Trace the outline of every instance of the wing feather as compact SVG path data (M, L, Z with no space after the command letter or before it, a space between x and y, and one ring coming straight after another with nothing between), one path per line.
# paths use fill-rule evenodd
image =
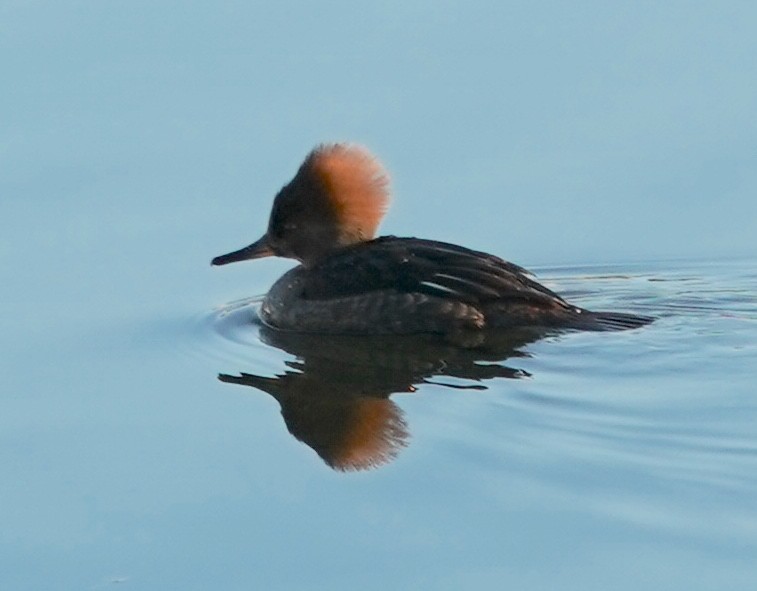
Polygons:
M559 296L531 278L525 269L489 254L446 243L414 238L400 238L388 236L345 248L312 267L304 297L315 300L357 295L382 290L390 290L402 293L423 293L445 299L452 299L476 305L495 301L516 300L547 306L569 306Z

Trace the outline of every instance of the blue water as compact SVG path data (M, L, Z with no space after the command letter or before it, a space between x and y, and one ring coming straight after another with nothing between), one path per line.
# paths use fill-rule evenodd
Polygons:
M139 302L112 301L103 310L84 294L55 301L52 294L16 301L4 320L2 409L0 572L6 589L94 589L117 583L135 589L523 588L539 589L752 588L757 552L757 403L754 392L757 339L757 268L755 261L623 264L539 269L542 280L583 306L657 315L655 323L637 331L513 337L479 355L421 343L279 342L254 321L255 297L172 315L173 302L161 302L159 288ZM217 374L242 375L276 379L293 425L290 435L276 399L262 389L220 381ZM312 441L336 428L328 420L358 415L357 433L317 454Z
M757 7L753 3L461 2L204 2L94 2L63 0L0 3L0 549L0 590L70 589L297 590L397 589L753 590L757 579L757 195L754 58L757 53ZM355 140L375 151L392 173L394 200L381 232L449 241L493 253L534 270L547 285L584 307L654 315L658 320L641 330L615 333L517 334L464 351L422 341L281 340L253 321L259 298L292 262L267 260L211 269L210 258L249 243L263 233L272 197L317 142Z

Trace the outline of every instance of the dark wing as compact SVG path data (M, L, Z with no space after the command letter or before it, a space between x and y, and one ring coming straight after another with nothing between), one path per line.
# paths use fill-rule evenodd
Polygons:
M489 254L442 242L412 238L400 238L388 236L345 248L316 265L310 274L303 297L316 300L358 295L374 291L391 289L405 293L422 293L441 298L452 299L474 305L496 301L513 300L551 306L569 306L558 295L530 278L525 269Z

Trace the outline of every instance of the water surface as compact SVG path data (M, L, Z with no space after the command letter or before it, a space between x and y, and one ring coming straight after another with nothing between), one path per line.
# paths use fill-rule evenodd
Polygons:
M114 300L108 313L93 309L87 297L64 299L65 313L20 300L5 318L1 467L3 531L0 571L8 589L103 589L116 582L128 588L240 589L459 588L603 589L751 587L757 553L757 401L754 394L757 341L757 270L754 260L543 268L539 277L579 305L657 315L655 323L638 331L513 336L479 353L410 342L408 346L282 341L254 321L255 297L170 315L172 305ZM339 429L348 434L335 442L328 436Z
M0 589L279 590L526 589L531 590L754 589L757 578L757 302L757 198L754 57L757 53L757 7L754 3L460 2L76 2L7 2L0 4L0 322ZM263 233L272 197L317 142L341 140L361 142L378 154L392 174L394 202L381 232L456 242L535 269L549 286L585 307L655 315L658 321L638 332L513 335L478 352L408 340L400 344L282 342L253 322L256 300L292 264L274 259L211 270L210 257L247 244Z

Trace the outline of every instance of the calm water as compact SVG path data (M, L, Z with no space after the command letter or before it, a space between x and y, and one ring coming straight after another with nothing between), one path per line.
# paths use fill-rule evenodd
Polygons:
M458 590L752 590L757 588L757 189L754 57L757 53L757 3L638 3L578 2L372 2L83 2L0 2L0 487L0 591L33 590ZM458 242L535 269L548 285L584 306L655 315L659 320L643 330L608 334L503 334L471 351L422 340L283 339L252 322L257 301L290 264L272 259L211 270L210 257L246 245L262 233L272 198L316 143L343 140L365 143L388 165L396 198L381 232ZM543 266L628 260L649 262L608 266Z
M257 298L231 299L232 284L254 284L249 296L262 292L280 264L207 275L223 286L199 288L182 301L180 289L197 271L189 264L160 273L161 257L141 260L154 285L132 284L136 263L101 263L117 243L57 271L50 265L47 277L78 277L45 289L17 265L18 286L6 288L10 303L3 320L0 470L0 579L3 589L183 589L415 589L419 588L606 589L752 589L757 573L757 264L753 261L639 264L538 269L541 280L583 306L658 315L659 319L646 329L617 333L507 334L470 352L422 340L284 339L253 322Z

